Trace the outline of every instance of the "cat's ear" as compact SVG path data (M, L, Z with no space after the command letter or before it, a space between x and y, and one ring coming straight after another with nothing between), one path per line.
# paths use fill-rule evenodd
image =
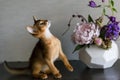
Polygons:
M34 24L37 20L36 16L33 16Z
M34 34L35 34L35 33L32 27L31 26L27 26L26 28L29 33Z

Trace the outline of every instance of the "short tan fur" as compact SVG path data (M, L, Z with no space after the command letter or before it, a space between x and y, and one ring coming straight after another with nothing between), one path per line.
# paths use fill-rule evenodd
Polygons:
M34 25L33 26L29 26L26 28L29 33L40 40L38 42L36 45L33 50L32 54L29 60L29 68L32 73L33 77L37 78L41 78L44 79L48 78L47 74L52 73L55 77L56 78L61 78L62 76L57 68L55 67L54 62L57 58L58 58L63 61L64 64L69 71L73 71L73 69L64 53L63 53L60 40L57 38L50 32L49 27L51 26L51 22L47 20L37 20L36 17L33 17L34 21ZM5 65L7 68L9 67L5 64Z

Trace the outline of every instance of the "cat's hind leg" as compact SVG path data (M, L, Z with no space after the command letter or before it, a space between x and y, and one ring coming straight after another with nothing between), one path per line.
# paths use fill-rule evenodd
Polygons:
M48 66L46 67L45 68L43 72L47 74L48 74L52 73L49 67Z
M43 73L41 73L42 65L41 64L36 62L36 63L33 64L32 69L32 74L34 78L36 78L47 79L48 78L47 74Z
M53 62L54 61L52 61L48 59L46 59L46 62L50 69L52 74L56 77L54 78L61 78L62 76L59 72L59 71L55 66Z
M47 64L43 66L42 72L48 74L52 73L51 72L51 71Z

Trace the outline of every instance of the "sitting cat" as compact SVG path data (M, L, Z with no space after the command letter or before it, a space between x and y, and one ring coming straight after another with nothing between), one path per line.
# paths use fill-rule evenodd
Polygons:
M34 21L34 25L32 26L28 26L27 29L28 32L35 37L39 39L38 43L36 45L33 50L32 54L29 60L29 66L28 68L18 69L14 69L9 67L5 61L4 65L5 67L9 72L17 74L17 73L20 74L25 73L29 70L30 70L33 76L33 77L38 78L46 79L48 77L47 74L52 73L55 77L56 78L61 78L62 76L57 68L55 67L54 62L57 58L61 59L66 67L69 71L73 71L73 69L64 53L63 52L61 47L61 43L59 39L52 35L52 34L49 29L49 28L51 25L50 21L46 20L38 20L34 17L33 16Z

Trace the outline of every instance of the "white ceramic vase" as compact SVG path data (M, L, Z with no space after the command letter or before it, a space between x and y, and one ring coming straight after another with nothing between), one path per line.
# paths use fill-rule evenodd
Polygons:
M107 68L112 67L117 60L118 60L119 54L118 48L117 44L113 41L112 42L112 46L111 44L112 47L111 48L107 50L100 48L95 45L91 45L89 48L87 47L81 50L80 49L79 55L79 59L84 63L90 68L100 68L104 69Z

